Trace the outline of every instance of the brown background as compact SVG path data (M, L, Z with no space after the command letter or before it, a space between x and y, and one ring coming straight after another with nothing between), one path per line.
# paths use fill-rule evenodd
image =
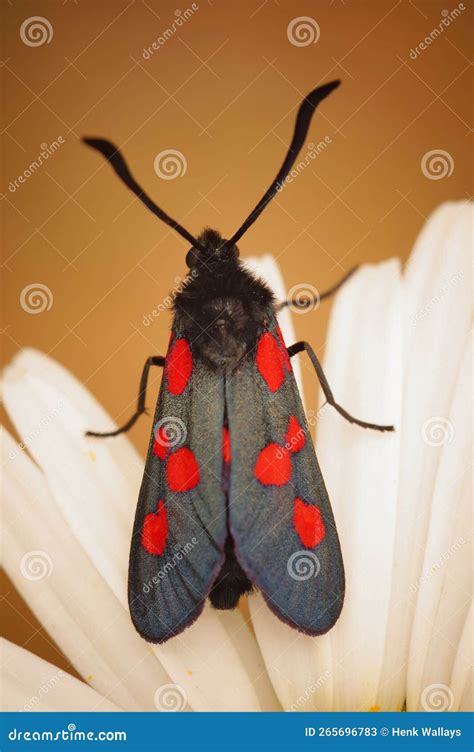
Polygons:
M240 243L242 256L271 252L277 256L288 287L303 282L324 290L355 264L398 256L405 260L426 217L442 201L470 196L470 70L472 4L465 0L466 10L414 61L409 54L439 23L444 9L451 11L457 3L444 1L292 2L281 0L198 0L199 10L147 61L141 53L172 24L178 4L151 0L87 2L12 2L2 4L4 105L2 130L4 239L3 294L4 363L26 344L39 348L66 365L94 393L120 424L132 412L142 365L149 354L165 352L170 318L165 312L146 328L143 322L185 272L185 243L157 220L125 190L99 155L87 149L78 141L84 134L104 136L120 146L141 185L195 236L207 224L229 235L249 213L280 165L300 99L319 83L341 77L344 85L324 103L313 122L307 142L318 142L328 135L332 142L274 202ZM71 670L9 583L4 581L4 633L8 638ZM327 303L317 312L294 317L297 337L310 340L322 354L329 307ZM54 297L51 310L33 317L20 308L21 289L35 281L49 286ZM163 149L181 150L187 160L187 174L174 180L161 180L154 171L154 157ZM452 176L431 181L422 174L419 161L427 151L440 148L449 152L455 164ZM303 48L289 44L286 26L296 16L312 16L321 28L319 41ZM48 18L54 31L50 44L28 47L20 39L20 23L35 14ZM13 194L7 187L38 156L42 145L61 137L66 143ZM129 436L144 451L150 429L149 420L142 419ZM314 407L316 391L313 375L304 372L309 407ZM153 376L149 404L156 398L159 376ZM179 5L182 12L192 5L186 0Z

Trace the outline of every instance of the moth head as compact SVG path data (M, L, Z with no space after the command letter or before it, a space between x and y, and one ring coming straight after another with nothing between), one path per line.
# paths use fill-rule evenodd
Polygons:
M227 264L234 262L239 258L239 250L235 244L228 245L218 231L207 228L198 237L198 245L192 247L188 252L186 258L186 264L191 269L196 269L202 271L215 269L216 265Z

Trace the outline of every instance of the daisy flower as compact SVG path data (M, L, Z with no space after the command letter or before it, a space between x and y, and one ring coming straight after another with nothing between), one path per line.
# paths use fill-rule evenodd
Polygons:
M112 427L112 421L93 397L63 366L32 348L23 349L6 368L3 379L3 401L21 442L3 430L3 564L15 587L83 680L78 680L15 644L2 640L2 710L153 711L472 710L472 655L470 456L470 329L471 323L470 248L472 213L466 201L440 206L423 229L404 271L396 259L362 267L337 294L328 331L324 368L336 398L351 414L397 425L395 434L381 436L348 424L331 408L312 411L309 424L317 424L317 450L340 534L347 579L346 599L340 619L328 634L313 639L289 628L270 613L259 593L249 597L250 625L239 610L222 613L208 607L192 626L163 645L148 645L134 630L128 613L126 589L130 532L144 462L125 436L99 442L83 435L90 427ZM280 299L286 295L276 261L266 256L248 261L270 284ZM290 312L281 312L280 321L288 345L295 341Z

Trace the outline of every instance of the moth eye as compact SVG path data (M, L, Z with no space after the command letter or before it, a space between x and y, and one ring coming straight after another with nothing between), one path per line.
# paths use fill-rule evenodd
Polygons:
M187 266L191 269L197 265L198 261L198 253L197 249L191 248L188 252L186 256L185 262Z

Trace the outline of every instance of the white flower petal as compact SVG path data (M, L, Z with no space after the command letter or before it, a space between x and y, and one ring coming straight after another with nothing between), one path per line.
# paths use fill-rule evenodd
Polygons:
M287 711L326 711L332 709L332 689L333 683L331 651L329 641L324 638L312 638L292 629L278 619L268 608L262 596L258 594L249 598L251 616L262 652L266 668L283 709Z
M174 677L185 688L189 695L188 687L193 687L193 708L197 711L233 711L280 710L267 676L260 675L263 670L263 663L254 639L250 640L240 627L236 630L234 625L241 624L241 617L236 612L218 616L207 603L201 616L192 626L180 635L159 646L154 647L166 667L168 660L172 666L179 661L186 667L181 674ZM220 686L219 682L226 682L226 687Z
M159 646L153 646L165 666L181 663L184 669L173 677L185 690L189 698L192 690L192 704L195 711L235 711L241 712L262 710L263 706L258 699L258 688L255 683L255 678L245 670L247 661L242 657L243 641L231 642L224 624L207 602L203 613L195 623L180 635Z
M5 405L20 435L28 438L28 449L43 469L55 500L75 536L125 608L127 604L126 590L130 537L143 463L124 436L108 440L94 440L83 436L87 429L105 429L110 426L110 420L81 385L68 373L51 359L32 350L23 350L6 369L3 387ZM235 647L228 643L226 632L215 612L207 611L197 622L179 637L153 649L173 681L182 686L190 705L197 710L233 709L258 710L259 704ZM201 655L203 646L212 639L212 646L226 644L217 663ZM226 681L229 674L233 675L233 683Z
M39 657L0 637L2 698L1 707L2 712L16 712L20 711L31 712L90 712L94 711L113 712L120 711L120 708L87 685Z
M169 678L146 644L139 638L130 621L128 613L113 594L69 529L52 498L42 473L2 428L1 439L4 475L3 494L3 556L5 569L23 598L78 672L100 693L125 710L155 710L154 693L160 685L169 682Z
M451 679L449 685L452 691L454 700L452 711L461 711L472 712L474 701L473 693L474 685L472 654L473 616L473 602L471 601L470 607L466 617L453 668Z
M472 209L467 202L457 202L444 205L434 212L417 240L404 277L404 385L401 441L400 472L394 569L386 653L381 681L381 707L391 710L400 709L405 697L409 641L415 602L410 586L420 576L436 474L442 447L430 446L422 440L422 435L429 435L439 418L446 420L471 321L470 253Z
M97 405L90 409L91 397L60 365L37 351L27 349L20 352L5 370L3 386L5 405L16 428L30 452L44 471L53 495L65 518L104 578L121 601L126 601L127 566L129 540L125 546L123 534L132 528L133 516L133 502L137 495L139 456L123 436L109 441L93 440L83 435L89 427L110 427L110 421ZM93 534L99 533L99 541Z
M251 256L244 259L246 266L269 285L275 295L277 302L282 302L286 300L287 296L287 292L281 272L277 262L271 254L265 254L261 256ZM278 315L278 320L286 345L289 346L295 343L296 339L290 309L287 307L281 310ZM293 360L292 364L295 377L304 407L304 396L300 362Z
M471 503L471 414L465 407L469 404L471 388L471 349L469 336L447 423L441 424L438 439L442 444L442 452L434 489L423 567L419 580L412 584L412 589L418 594L409 651L407 685L407 710L424 710L422 699L424 688L434 684L449 684L456 651L470 605L472 588Z
M227 632L229 640L236 646L240 657L254 687L259 700L261 710L265 712L280 711L282 707L279 703L267 672L263 658L254 635L239 609L235 609L231 611L222 611L219 616Z
M319 459L332 504L340 536L346 575L346 599L340 618L329 634L321 639L330 640L332 652L332 671L334 678L334 709L346 711L366 711L376 706L385 645L391 581L394 574L394 541L399 460L402 375L401 304L401 281L398 261L392 260L373 266L363 266L338 294L332 311L324 369L336 401L355 417L370 422L395 425L396 433L382 433L349 424L330 407L324 410L319 420L317 445Z

